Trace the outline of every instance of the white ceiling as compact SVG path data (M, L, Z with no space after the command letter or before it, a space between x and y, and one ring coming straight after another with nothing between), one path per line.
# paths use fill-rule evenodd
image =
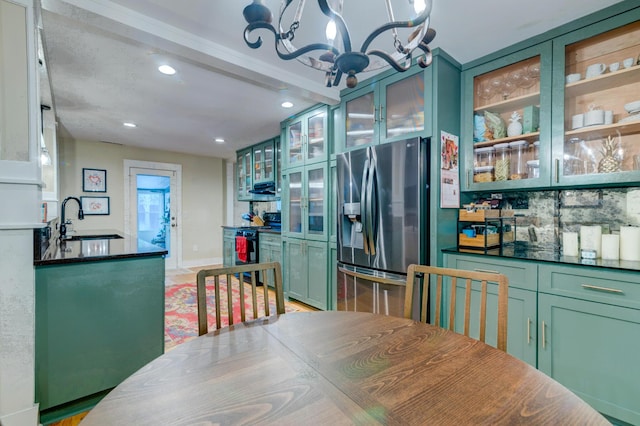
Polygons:
M245 23L241 11L251 0L41 0L46 66L49 73L58 123L75 139L99 141L233 159L237 150L279 134L279 123L285 118L318 102L336 103L344 83L338 88L325 88L323 72L308 68L294 61L282 61L275 55L272 33L262 32L265 45L254 51L242 40ZM503 0L434 0L430 24L438 32L431 48L440 47L462 64L613 4L621 0L537 0L533 1ZM354 50L359 47L367 33L385 17L383 0L346 0L344 14L353 36ZM323 34L324 24L315 19L303 20L295 41L300 45L308 41L302 28ZM176 76L164 76L156 68L162 62L169 62L177 71ZM392 1L397 20L407 1ZM276 16L281 0L265 0ZM279 107L283 100L290 100L296 105L291 111ZM318 9L313 0L307 2L305 13ZM132 129L121 124L126 121L135 122L139 127ZM224 137L224 145L213 142L214 137ZM360 74L361 80L373 74Z

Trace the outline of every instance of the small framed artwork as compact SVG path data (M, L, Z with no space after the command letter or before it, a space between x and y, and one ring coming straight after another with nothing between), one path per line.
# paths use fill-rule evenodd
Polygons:
M106 192L106 179L107 171L101 169L83 168L83 174L82 179L84 192Z
M110 215L109 197L105 196L80 196L83 211L85 215Z

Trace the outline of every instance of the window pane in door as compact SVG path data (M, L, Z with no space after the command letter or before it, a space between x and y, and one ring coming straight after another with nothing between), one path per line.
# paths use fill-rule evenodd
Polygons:
M392 138L404 134L422 131L424 128L424 78L422 73L418 73L413 76L406 78L395 83L387 85L386 90L386 138Z
M301 233L302 231L302 173L300 172L296 172L289 175L289 232Z
M322 234L324 229L324 169L315 169L308 171L308 186L307 190L308 196L308 234Z
M373 142L374 125L375 121L374 116L374 94L371 92L347 102L346 103L346 119L345 117L346 134L345 145L347 148L355 146L370 144Z

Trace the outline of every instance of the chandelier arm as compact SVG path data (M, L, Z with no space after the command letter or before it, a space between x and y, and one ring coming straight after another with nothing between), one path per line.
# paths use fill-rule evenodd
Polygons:
M372 32L363 43L360 52L365 53L372 41L380 34L391 29L399 28L401 27L406 28L417 27L429 19L432 8L432 0L427 0L426 3L425 8L419 16L412 20L404 21L394 21L383 25L373 31ZM428 27L428 22L425 26Z
M369 55L372 55L380 57L384 60L392 67L398 72L402 72L406 71L410 68L411 64L411 53L405 58L409 60L405 62L408 64L404 66L401 65L390 55L383 51L377 50L372 50L366 53Z
M244 40L248 46L254 49L261 47L262 43L262 37L258 36L257 41L253 42L249 40L249 34L253 31L257 29L266 29L272 32L276 38L276 42L280 40L280 35L273 26L266 22L255 22L250 24L245 28L244 35Z
M318 50L325 51L332 51L335 55L339 55L339 51L334 47L328 44L322 43L313 43L299 48L293 51L287 51L290 53L285 53L281 52L278 48L278 40L276 40L276 52L279 57L284 60L290 60L295 59L302 55L312 51Z
M318 0L318 4L323 14L324 14L335 22L337 30L339 31L343 42L344 52L351 52L352 50L350 35L345 21L341 14L336 11L329 5L327 0Z
M286 60L295 59L304 54L316 50L329 51L333 52L336 56L340 53L335 47L325 43L316 43L310 44L289 52L290 53L283 53L278 49L279 43L285 37L280 33L271 25L265 22L257 22L250 24L245 28L244 37L246 44L251 48L256 49L262 46L262 37L259 37L255 42L249 41L249 34L256 29L265 29L270 31L274 34L275 40L275 49L277 54L281 59Z

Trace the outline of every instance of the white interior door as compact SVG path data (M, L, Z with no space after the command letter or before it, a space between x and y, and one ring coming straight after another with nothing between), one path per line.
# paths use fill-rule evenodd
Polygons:
M128 193L125 197L125 232L132 236L167 249L168 253L165 259L165 269L174 269L181 266L181 237L180 202L181 198L179 180L181 169L180 165L131 161L125 161L125 189Z

